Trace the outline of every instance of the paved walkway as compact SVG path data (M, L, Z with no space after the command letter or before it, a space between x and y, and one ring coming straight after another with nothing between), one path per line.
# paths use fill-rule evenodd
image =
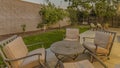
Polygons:
M117 64L120 64L120 43L119 43L117 38L115 38L115 41L111 52L110 59L111 60L102 59L104 62L108 67L109 68L115 68L113 67ZM57 61L57 59L54 54L54 53L51 52L49 48L47 50L47 61L50 67L53 68L54 68L55 65ZM85 36L90 37L94 37L95 35L95 31L94 31L89 30L81 34L80 35L80 41L81 45L83 41L82 38L83 37L87 37ZM89 57L85 55L81 55L76 59L78 60L82 60L87 58ZM96 62L92 64L96 67L94 68L102 68L100 64L97 62ZM117 35L120 35L119 29L118 32L116 29ZM88 40L92 42L94 41L92 40ZM111 30L111 29L110 28L110 30ZM113 30L114 32L114 29ZM117 37L117 36L116 35L116 37Z

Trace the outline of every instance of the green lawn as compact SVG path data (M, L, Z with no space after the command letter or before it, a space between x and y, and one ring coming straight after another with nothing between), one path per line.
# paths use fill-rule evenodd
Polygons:
M26 45L34 44L35 43L40 42L44 42L45 49L46 48L50 47L51 44L57 41L59 41L63 39L63 36L65 32L65 30L61 29L63 30L55 30L43 33L36 35L25 37L23 38L25 43L26 43ZM29 48L29 50L33 50L40 47L39 45L35 45L37 46L33 46Z
M45 48L49 48L52 43L62 40L65 34L65 29L59 29L61 30L56 29L58 30L54 30L47 32L43 33L31 36L28 36L23 38L25 43L28 45L33 44L39 42L44 42ZM74 26L74 28L79 28L80 32L81 33L89 29L89 27L81 26L83 27L78 26ZM39 45L37 46L38 45L30 47L29 46L29 50L33 50L40 47Z

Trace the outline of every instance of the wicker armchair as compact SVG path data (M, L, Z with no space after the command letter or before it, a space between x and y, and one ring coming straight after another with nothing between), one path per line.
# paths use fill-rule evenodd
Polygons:
M16 36L17 35L13 36L7 39L0 42L0 54L2 57L4 62L7 66L9 68L31 68L40 66L41 67L46 67L45 65L46 61L45 58L46 60L46 55L45 48L41 48L34 50L30 52L29 53L26 45L25 45L22 39L22 37Z

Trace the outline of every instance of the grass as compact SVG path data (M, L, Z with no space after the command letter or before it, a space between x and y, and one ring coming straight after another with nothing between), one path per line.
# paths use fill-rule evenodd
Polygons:
M42 33L37 35L29 36L23 38L26 45L34 44L35 43L40 42L44 42L45 48L49 48L51 44L58 41L63 40L63 38L65 34L65 29L62 29L58 30L53 30L48 32ZM74 28L79 28L80 32L81 33L82 33L87 30L89 29L89 27L81 26L83 27L78 26L74 26ZM40 47L41 46L36 46L38 45L30 47L29 48L30 51Z
M38 34L25 37L23 39L26 45L34 44L35 43L40 42L44 42L45 48L49 48L51 44L58 41L63 40L63 38L65 34L65 29L62 28L62 29L51 30L51 31L46 32ZM72 26L75 28L79 28L80 32L81 33L82 33L89 29L89 27L87 26ZM29 51L33 50L37 48L41 48L39 47L41 46L38 45L34 46L28 47ZM0 56L0 65L4 65L2 58Z
M45 49L46 48L50 47L51 44L57 41L59 41L63 39L63 36L65 31L63 29L61 30L55 30L47 32L40 34L26 37L23 38L26 45L27 44L28 45L33 44L39 42L44 42ZM29 50L33 50L40 47L39 45L37 46L38 45L30 47L29 46Z

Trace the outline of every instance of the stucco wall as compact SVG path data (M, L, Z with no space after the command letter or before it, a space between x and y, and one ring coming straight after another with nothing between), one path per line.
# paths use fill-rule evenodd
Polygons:
M41 15L40 17L39 13L41 6L38 4L31 3L18 0L0 0L0 35L15 33L22 32L22 28L21 25L26 24L26 31L33 31L38 30L36 27L38 23L39 23L43 20L41 20ZM67 25L69 25L65 23L67 22L63 20L63 26Z

